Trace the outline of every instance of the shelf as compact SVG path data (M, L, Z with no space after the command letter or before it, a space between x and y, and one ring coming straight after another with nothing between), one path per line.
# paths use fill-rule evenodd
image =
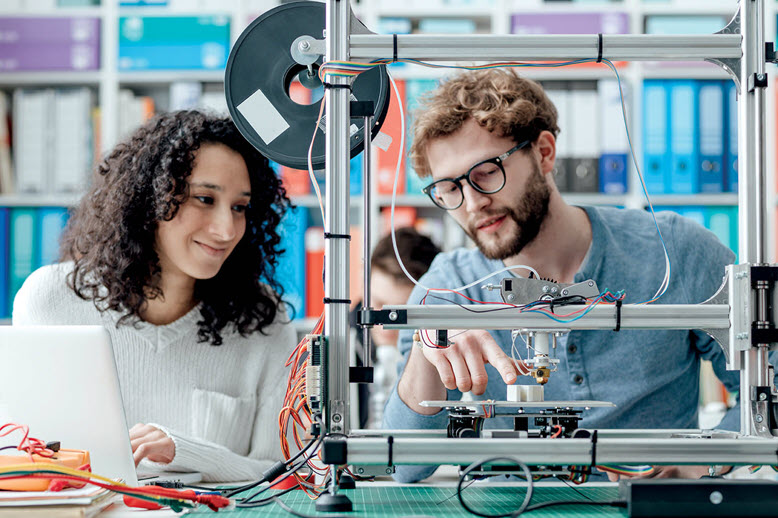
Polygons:
M395 202L396 207L404 206L417 207L427 207L431 208L435 207L431 200L427 196L417 195L406 195L397 195ZM377 198L378 205L381 207L391 207L392 195L379 195Z
M599 193L574 193L564 192L561 193L563 198L568 204L575 205L611 205L626 206L629 195L618 195Z
M38 9L32 7L4 9L0 7L0 17L93 17L100 17L103 9L99 6L84 6L82 7L62 7Z
M211 71L201 70L160 70L154 71L119 72L118 79L120 85L157 85L168 84L177 81L195 81L204 82L223 83L224 79L224 71L220 70Z
M644 64L642 73L643 79L697 79L706 80L711 79L720 80L731 79L731 76L720 67L711 63L701 62L695 62L691 66L652 64Z
M319 207L318 199L315 194L310 194L308 195L296 195L290 196L292 203L298 206L318 209ZM353 208L362 208L362 195L352 195L350 198L350 206ZM324 191L322 193L322 201L326 203Z
M738 3L735 1L709 1L689 0L679 1L675 1L661 2L641 3L640 8L644 15L669 15L673 16L696 15L720 15L722 14L734 16L738 9Z
M75 194L71 193L65 194L46 194L29 193L23 194L0 195L0 207L33 207L44 206L67 207L74 207L80 200L83 194Z
M677 195L672 194L650 195L652 205L738 205L738 197L737 193L697 193L699 194Z
M414 19L427 18L458 18L481 19L489 19L491 18L494 7L488 7L476 8L469 6L444 6L440 8L432 8L424 6L424 8L388 7L379 7L375 9L375 15L380 18L383 17L398 17Z
M69 85L91 85L96 86L100 83L101 75L99 71L88 71L82 72L72 71L47 71L25 72L8 72L4 71L0 73L0 84L4 87L28 86Z

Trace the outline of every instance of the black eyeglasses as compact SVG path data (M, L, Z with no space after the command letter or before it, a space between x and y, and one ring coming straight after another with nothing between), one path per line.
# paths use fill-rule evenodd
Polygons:
M501 190L506 182L506 174L502 162L515 152L526 147L532 142L527 139L499 156L482 161L474 165L463 175L450 179L442 179L434 182L422 189L438 207L447 210L453 210L459 208L465 199L462 188L462 180L466 180L473 189L484 194L493 194Z

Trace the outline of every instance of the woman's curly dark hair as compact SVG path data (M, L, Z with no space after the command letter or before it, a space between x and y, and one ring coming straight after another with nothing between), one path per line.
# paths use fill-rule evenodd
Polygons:
M205 143L223 144L241 154L248 169L251 186L251 199L246 211L246 227L245 234L214 278L196 281L194 295L201 303L198 340L220 346L222 342L221 331L230 323L243 336L258 331L263 332L276 318L282 303L283 289L275 278L280 239L277 227L290 202L280 181L265 158L244 139L230 119L212 116L196 111L178 111L157 116L116 147L97 167L96 180L71 217L62 240L62 260L74 260L74 270L68 277L68 284L82 299L93 300L99 311L113 310L123 313L118 324L139 322L146 300L161 296L159 285L160 266L154 243L158 222L172 220L188 195L188 182L196 152Z

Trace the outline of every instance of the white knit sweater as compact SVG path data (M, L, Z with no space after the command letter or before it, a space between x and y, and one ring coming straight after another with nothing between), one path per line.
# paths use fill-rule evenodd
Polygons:
M14 300L13 325L103 325L109 331L113 344L128 426L138 423L154 424L170 436L175 444L175 456L172 462L162 466L165 470L202 472L206 481L230 481L255 479L274 462L281 459L277 422L285 391L287 371L284 365L296 339L293 326L276 323L267 329L267 335L256 333L244 338L228 326L222 331L223 343L219 347L197 342L197 322L200 318L199 305L172 324L158 326L143 322L133 325L115 325L121 314L111 311L100 313L91 301L82 300L66 284L65 277L73 268L72 262L40 268L27 279Z

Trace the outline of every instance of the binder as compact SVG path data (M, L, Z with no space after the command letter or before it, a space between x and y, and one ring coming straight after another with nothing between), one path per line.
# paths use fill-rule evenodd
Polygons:
M589 193L598 192L599 186L598 174L600 151L599 111L597 91L590 85L586 83L571 83L570 101L572 125L570 129L571 149L572 160L569 177L569 187L572 192L584 192Z
M88 182L92 163L92 129L91 125L92 95L91 89L85 88L61 89L56 91L54 99L54 124L56 129L53 139L52 172L51 187L54 192L83 192Z
M670 170L669 135L669 104L668 91L665 87L663 80L645 80L643 90L644 156L643 177L649 194L660 194L668 192L665 182L665 172Z
M362 152L350 159L349 169L350 173L349 179L350 191L350 196L361 196L363 189L363 154Z
M0 318L9 318L11 315L11 307L9 304L9 225L9 216L10 210L5 207L0 207Z
M9 287L7 303L9 308L13 308L13 301L16 294L26 279L35 270L35 261L39 253L37 248L39 241L37 219L37 208L19 207L10 209L9 232Z
M718 239L725 245L737 253L737 208L726 206L711 206L706 208L706 227L715 234Z
M393 87L391 89L388 111L382 127L381 132L391 137L391 143L385 151L374 148L376 158L375 179L378 195L392 195L398 156L400 161L397 194L403 194L405 190L405 151L400 149L401 124L400 117L400 109ZM407 113L404 106L406 97L405 80L395 80L397 89L403 104L403 112Z
M59 258L59 250L60 240L68 219L68 213L66 208L60 207L41 207L38 211L38 234L40 237L40 243L38 249L38 255L35 261L35 268L57 262Z
M8 97L5 92L0 91L0 193L5 194L10 194L14 192L13 177L13 168L11 158L11 149L9 116L10 114Z
M304 207L295 207L287 210L278 227L281 239L280 248L285 251L279 255L276 271L276 277L284 290L283 298L288 304L287 310L290 318L305 318L305 250L304 235L308 222L308 209Z
M324 229L321 227L310 227L305 232L305 270L306 274L305 289L305 298L306 316L309 318L316 318L323 312L324 306L323 302L324 294L324 278L323 280L325 246L324 239Z
M700 192L698 168L699 161L699 120L697 99L698 95L698 83L693 80L677 80L668 82L670 101L670 132L671 167L669 171L669 187L671 193L680 194L688 194Z
M725 141L724 86L721 81L701 81L699 88L699 159L697 170L700 176L699 181L700 192L711 193L724 192L724 153Z
M409 157L410 150L413 138L412 132L412 128L414 117L414 112L420 107L420 98L426 93L434 89L437 85L436 80L426 79L410 79L406 81L406 129L406 152L405 156ZM425 196L421 191L431 180L430 178L421 179L413 168L410 160L407 160L406 167L406 194L412 195Z
M53 138L52 129L52 116L54 101L54 90L50 89L39 90L17 89L13 95L13 133L14 147L13 151L16 191L20 193L38 193L47 191L50 182L49 173L51 169L50 158L50 151Z
M599 163L600 178L599 185L600 192L608 194L623 194L627 192L627 170L629 147L626 131L618 81L614 80L600 80L598 84L598 104L600 108L600 137L601 153ZM629 102L627 86L625 83L622 87L624 94L625 105L629 113Z
M727 134L726 157L726 170L725 172L728 192L738 192L738 129L737 88L733 80L725 80L726 90L726 118Z
M553 174L557 187L560 192L568 192L570 189L568 178L569 178L569 165L571 148L572 120L570 115L569 92L565 89L559 88L546 88L546 94L556 108L558 113L557 124L560 129L559 134L556 139L556 156Z

